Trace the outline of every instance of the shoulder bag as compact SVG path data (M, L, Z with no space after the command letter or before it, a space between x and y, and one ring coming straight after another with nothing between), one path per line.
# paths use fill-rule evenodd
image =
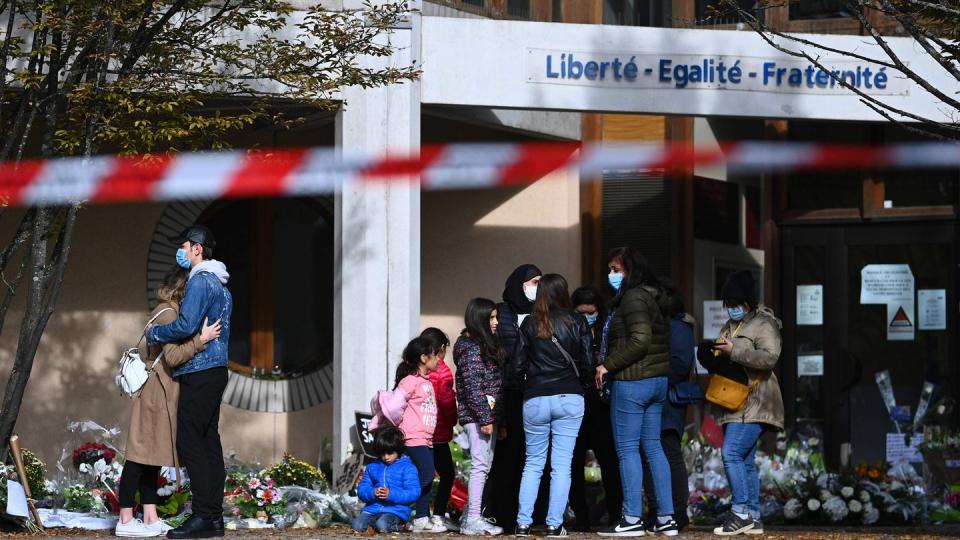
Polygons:
M706 400L732 412L740 411L744 406L751 392L759 385L760 375L748 385L733 380L718 374L712 374L710 380L706 394ZM733 332L731 337L736 337L743 325L742 321Z
M122 393L131 398L137 397L162 358L164 353L159 354L150 367L142 360L139 350L140 345L144 340L146 330L163 312L174 309L165 308L152 317L145 327L136 346L124 351L119 362L118 370L115 381Z

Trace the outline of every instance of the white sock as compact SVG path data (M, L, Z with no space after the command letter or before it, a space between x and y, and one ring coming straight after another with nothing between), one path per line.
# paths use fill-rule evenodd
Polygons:
M667 516L659 516L657 517L657 521L658 525L664 525L670 522L673 516L669 515L665 515Z
M745 514L734 512L733 512L736 516L740 518L745 520L749 519L749 514Z
M634 525L638 523L639 521L639 517L627 516L625 514L624 519L629 525Z

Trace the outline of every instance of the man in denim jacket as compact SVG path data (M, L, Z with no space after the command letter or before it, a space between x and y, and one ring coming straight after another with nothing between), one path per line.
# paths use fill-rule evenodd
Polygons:
M193 516L179 527L168 532L168 537L173 539L204 538L223 536L222 504L225 475L222 447L218 430L220 405L227 381L227 352L230 335L230 320L233 304L232 296L225 286L229 278L225 265L213 259L214 236L205 226L194 225L169 240L180 247L176 255L177 265L191 270L178 319L170 324L151 326L146 333L149 343L179 342L198 333L205 321L220 321L221 327L220 336L184 364L175 369L174 375L181 384L177 418L177 452L189 475L193 494Z

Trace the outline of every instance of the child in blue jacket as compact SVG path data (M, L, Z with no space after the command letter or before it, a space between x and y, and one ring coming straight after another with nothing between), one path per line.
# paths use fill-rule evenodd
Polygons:
M358 486L358 496L366 505L361 514L356 517L352 527L359 532L366 532L372 528L381 533L400 532L411 515L411 506L419 497L421 492L419 474L417 468L407 456L403 455L405 444L405 436L398 427L386 427L376 431L373 446L374 451L379 459L368 465Z

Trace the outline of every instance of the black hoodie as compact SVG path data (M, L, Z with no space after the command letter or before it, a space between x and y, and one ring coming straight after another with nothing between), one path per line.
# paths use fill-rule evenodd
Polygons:
M523 289L523 284L531 279L543 275L540 269L532 264L525 264L516 268L510 275L506 281L502 297L504 301L497 306L498 329L497 334L504 352L504 358L509 360L513 357L519 337L519 315L532 313L534 303L526 298ZM511 370L505 370L504 389L509 390L520 390L520 383L508 372Z

